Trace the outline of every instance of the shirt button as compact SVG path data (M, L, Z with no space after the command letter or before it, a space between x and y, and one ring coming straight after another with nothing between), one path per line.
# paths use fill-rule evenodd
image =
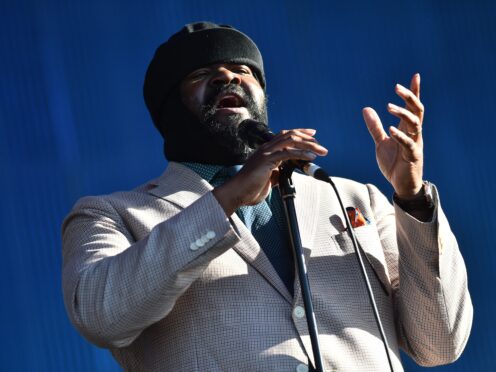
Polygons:
M216 238L215 237L216 235L214 231L208 231L206 235L207 238L210 239Z
M194 242L190 244L190 249L194 251L198 250L199 249L199 245L198 247L195 242Z
M298 364L297 368L296 366L296 371L299 372L308 372L309 370L308 366L302 363L300 364Z
M296 306L293 311L293 314L298 318L303 318L305 315L305 311L303 307L301 306Z

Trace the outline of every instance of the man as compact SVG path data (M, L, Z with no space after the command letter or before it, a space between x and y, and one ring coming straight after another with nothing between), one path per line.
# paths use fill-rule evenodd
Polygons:
M65 303L72 322L87 339L99 346L108 348L124 369L131 371L304 371L314 364L299 282L295 275L277 185L279 165L289 159L313 160L317 156L324 156L328 151L316 142L313 129L284 130L254 152L237 136L237 126L245 119L267 122L264 68L260 52L252 40L232 27L205 22L187 25L158 48L148 69L144 86L145 100L154 122L165 140L164 152L170 163L163 175L131 191L81 199L63 223L63 278ZM368 107L362 112L375 143L380 169L395 189L394 208L375 187L343 179L334 179L346 206L358 207L367 222L355 230L366 257L366 265L391 352L394 371L402 370L399 352L400 347L421 365L436 365L452 362L461 354L471 329L472 311L464 263L440 205L436 188L422 180L422 133L423 107L419 98L420 78L417 73L412 79L410 89L397 85L396 92L406 103L405 109L391 104L388 111L401 121L387 136L375 111ZM294 172L293 177L297 192L296 209L311 285L325 370L354 371L388 371L387 359L338 202L329 185ZM231 172L233 165L245 164L238 173Z

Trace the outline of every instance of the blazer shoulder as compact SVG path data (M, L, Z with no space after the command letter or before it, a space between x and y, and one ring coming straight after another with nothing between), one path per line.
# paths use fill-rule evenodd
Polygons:
M133 200L138 200L148 195L148 191L149 191L156 187L155 178L134 188L129 190L121 190L106 194L84 196L77 200L72 209L91 208L101 209L100 208L106 209L111 206L124 202L132 204Z

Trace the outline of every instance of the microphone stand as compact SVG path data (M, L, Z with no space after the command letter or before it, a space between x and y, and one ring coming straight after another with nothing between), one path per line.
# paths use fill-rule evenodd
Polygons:
M318 372L324 372L318 337L318 331L311 297L311 293L301 240L296 213L294 201L295 197L295 188L292 182L291 176L295 168L291 163L286 162L280 167L279 180L279 187L284 206L290 239L298 274L304 305L306 318L312 347L316 370Z

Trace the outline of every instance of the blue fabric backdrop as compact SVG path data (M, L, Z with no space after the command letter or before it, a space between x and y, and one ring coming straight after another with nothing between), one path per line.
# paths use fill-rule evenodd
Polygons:
M264 56L268 81L270 123L275 130L304 126L317 128L317 137L331 152L320 163L336 175L377 184L386 194L392 192L376 166L373 143L362 120L361 108L369 105L376 108L388 125L396 121L386 113L386 102L400 102L393 92L394 83L408 84L411 75L419 70L422 76L422 98L427 110L424 126L426 163L425 177L439 185L443 204L466 260L475 313L472 335L461 360L438 371L496 371L494 332L496 257L489 234L495 230L494 164L495 146L494 99L496 55L495 2L485 1L341 2L322 1L145 1L117 0L101 1L23 0L0 3L0 82L0 157L1 233L4 243L0 271L2 338L0 342L0 370L6 371L119 371L108 352L97 348L84 341L69 324L62 302L60 278L61 256L60 223L78 197L131 188L161 173L165 166L160 137L151 124L141 93L144 72L156 46L183 25L194 20L210 20L234 25L251 36L258 44ZM422 371L405 357L407 371Z

